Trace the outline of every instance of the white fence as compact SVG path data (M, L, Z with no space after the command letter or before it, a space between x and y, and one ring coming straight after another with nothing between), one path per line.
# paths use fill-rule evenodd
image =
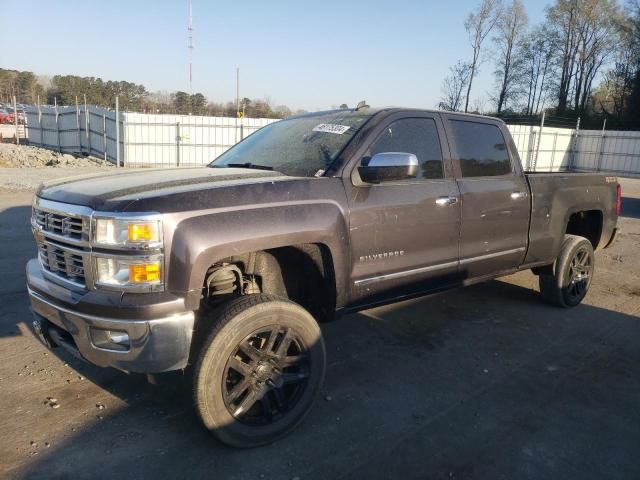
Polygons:
M123 112L118 114L119 131L116 135L116 112L98 107L82 105L78 107L32 106L26 109L29 144L65 152L94 155L114 161L118 158L123 166L187 166L207 164L236 143L263 126L276 121L272 119L243 119L181 115L159 115ZM540 135L540 126L508 125L513 137L525 168L529 171L601 171L627 176L640 176L640 132L581 130L545 127ZM120 151L116 150L117 135Z
M182 166L205 165L242 139L263 126L276 121L272 119L241 119L184 115L159 115L123 112L118 113L119 131L116 131L116 112L95 106L66 107L46 106L30 106L26 109L29 144L68 153L89 154L113 161L125 166ZM119 143L120 151L115 150Z
M206 165L232 146L258 129L277 120L269 119L255 119L251 118L239 119L224 117L212 117L181 115L154 115L135 113L125 113L123 122L124 138L123 137L125 165L136 166L183 166Z
M621 131L579 130L560 128L544 127L540 135L540 126L508 125L515 142L525 169L529 171L581 171L608 172L625 176L640 176L640 132Z

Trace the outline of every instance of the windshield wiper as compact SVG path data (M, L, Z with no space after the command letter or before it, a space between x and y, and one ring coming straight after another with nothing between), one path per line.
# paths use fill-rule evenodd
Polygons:
M272 171L274 167L268 166L255 164L248 162L246 163L230 163L225 165L226 167L237 168L244 168L262 170L267 170Z

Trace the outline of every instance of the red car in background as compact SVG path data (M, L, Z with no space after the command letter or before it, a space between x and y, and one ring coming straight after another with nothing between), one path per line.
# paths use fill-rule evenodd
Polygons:
M5 108L0 108L0 124L9 124L14 123L14 113Z

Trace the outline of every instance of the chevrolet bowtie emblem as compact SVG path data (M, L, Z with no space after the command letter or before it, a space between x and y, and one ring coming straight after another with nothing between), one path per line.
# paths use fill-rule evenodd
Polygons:
M44 220L44 229L46 230L50 230L52 222L53 217L53 213L49 213L45 215Z

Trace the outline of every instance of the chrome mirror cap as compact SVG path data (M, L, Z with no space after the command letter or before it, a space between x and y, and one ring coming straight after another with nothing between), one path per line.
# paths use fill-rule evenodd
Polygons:
M396 181L409 180L417 177L419 165L418 159L415 154L400 152L386 152L375 154L365 165L358 167L358 171L360 178L363 182L375 184L383 182L391 182Z
M411 153L397 152L386 152L384 153L377 153L371 158L367 165L369 167L409 167L413 166L417 167L419 165L418 160L416 155Z

